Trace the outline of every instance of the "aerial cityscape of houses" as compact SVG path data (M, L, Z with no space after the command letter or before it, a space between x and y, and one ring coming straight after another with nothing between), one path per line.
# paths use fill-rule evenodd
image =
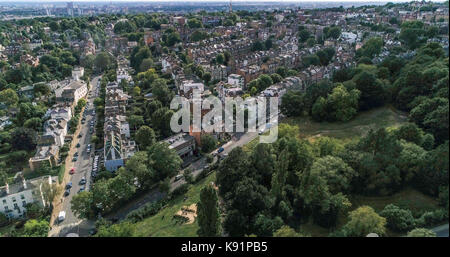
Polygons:
M317 232L304 230L303 223L328 228L320 236L366 236L370 234L396 236L427 226L442 225L448 211L428 225L427 213L440 209L446 193L448 209L448 182L433 182L434 189L416 189L429 194L438 207L412 214L413 225L397 230L383 214L383 206L376 210L387 222L389 231L375 227L358 234L337 222L337 213L352 205L346 196L354 193L348 187L374 180L373 184L357 187L358 196L387 197L399 192L402 182L414 188L419 168L409 173L408 164L389 164L387 156L405 152L414 156L409 161L429 159L448 143L448 134L434 128L447 113L424 117L440 105L448 104L448 67L439 62L448 60L449 48L448 30L449 10L448 2L366 3L339 5L281 3L276 6L230 2L199 5L140 3L86 3L0 4L0 225L12 231L16 220L30 220L26 209L34 210L37 206L47 211L33 218L45 223L45 234L30 236L65 236L69 234L112 236L141 236L159 232L156 228L137 227L129 235L119 229L123 221L137 223L157 216L165 226L157 229L195 223L195 236L243 236L308 235ZM283 139L267 147L253 142L271 126L272 116L266 118L269 124L255 132L195 131L190 123L190 131L173 132L169 126L174 112L170 102L175 95L187 98L192 110L195 102L194 92L199 92L202 100L215 95L224 105L227 98L277 97L280 120L288 115L289 121L283 124ZM357 118L357 113L388 104L398 116L395 123L379 123L387 130L376 135L397 142L394 146L386 144L379 148L392 148L396 153L377 156L379 149L371 150L378 142L360 139L373 129L366 124L360 126L351 138L327 137L334 129L311 125L326 121L341 124ZM210 191L217 204L217 219L223 228L208 234L199 227L206 208L199 203ZM183 195L183 205L168 224L158 212L174 203L179 195ZM296 123L319 130L310 139L302 132L291 138ZM211 191L197 189L200 199L191 199L186 192L200 183ZM373 95L381 91L385 102L371 106ZM307 182L323 194L314 199ZM241 170L253 179L237 181ZM420 80L425 89L406 88ZM316 184L314 176L323 176L325 186ZM413 75L432 62L422 77ZM397 132L408 117L411 126ZM243 207L262 209L248 215ZM201 109L201 116L205 117L211 109ZM332 175L323 175L321 169L331 170ZM236 202L237 197L248 197L248 201ZM302 220L303 210L311 220ZM115 222L93 224L103 219ZM357 172L368 178L355 179ZM282 161L299 157L287 164ZM270 170L261 175L258 169ZM224 128L225 122L220 120L219 127ZM401 74L402 69L415 69ZM296 118L310 119L301 123ZM445 176L448 180L448 159Z

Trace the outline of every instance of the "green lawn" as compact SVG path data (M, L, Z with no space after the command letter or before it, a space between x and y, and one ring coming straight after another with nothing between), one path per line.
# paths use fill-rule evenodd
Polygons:
M347 122L317 122L311 119L311 117L300 117L286 118L281 122L291 125L295 125L299 127L299 138L305 138L313 141L315 137L326 136L336 138L345 141L350 141L363 135L369 131L369 129L378 129L384 127L397 127L401 124L407 121L407 116L399 111L390 106L385 106L360 113L351 120ZM244 151L250 152L257 144L260 138L256 138L243 147Z
M432 211L439 208L438 203L435 199L424 194L414 189L408 188L390 196L380 197L374 197L354 195L349 195L348 197L352 204L350 211L354 210L361 206L366 205L370 206L378 213L383 210L386 205L390 204L394 204L402 208L411 210L414 216L418 216L426 211ZM311 221L300 226L301 231L312 236L327 236L332 231L314 224ZM338 229L348 222L348 218L347 213L339 216L337 227ZM391 231L387 228L387 236L403 236L403 234Z
M148 237L193 237L197 236L198 225L196 220L191 224L178 224L172 219L173 215L186 205L188 206L199 201L200 190L209 183L215 181L215 171L206 178L196 184L192 185L188 192L184 195L178 197L169 202L167 206L155 215L145 219L143 221L136 223L135 230L135 236ZM185 196L189 197L183 202Z
M351 120L347 122L315 122L309 117L287 118L282 122L292 125L297 125L299 128L301 138L308 138L322 136L327 136L342 139L351 139L362 136L371 129L376 129L393 126L396 127L407 121L407 116L394 108L389 106L381 107L360 113Z
M351 207L356 208L363 205L368 205L372 207L375 211L379 212L384 209L385 206L389 204L394 204L402 208L411 210L413 214L420 215L426 211L431 211L439 208L437 200L420 192L416 190L411 188L407 188L391 196L381 197L355 196L350 196L350 200L353 206Z

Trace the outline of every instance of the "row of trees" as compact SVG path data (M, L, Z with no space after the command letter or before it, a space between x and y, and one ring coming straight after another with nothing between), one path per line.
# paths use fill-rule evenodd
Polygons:
M99 213L104 214L108 213L125 203L137 193L147 190L154 185L160 183L162 191L168 191L168 180L178 172L182 162L175 150L169 148L166 143L155 143L148 147L146 151L139 151L128 160L125 166L120 168L112 178L97 180L90 191L82 192L74 196L71 202L72 209L79 218L93 218Z

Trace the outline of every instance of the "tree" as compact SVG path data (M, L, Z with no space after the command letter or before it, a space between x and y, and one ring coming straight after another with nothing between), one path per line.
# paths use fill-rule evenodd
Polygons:
M128 119L129 124L136 129L139 125L140 126L144 124L144 121L143 116L137 115L131 115Z
M49 222L43 219L42 220L30 219L25 223L23 232L21 236L30 237L46 237L48 236L49 226Z
M326 34L327 37L330 37L334 39L338 39L339 38L341 34L341 30L340 27L336 26L334 26L330 28Z
M384 102L385 95L385 91L381 80L377 79L375 75L367 71L363 71L353 78L356 85L356 87L361 93L359 101L359 106L360 110L365 110L382 105Z
M206 72L202 75L204 76L202 77L205 82L206 85L208 85L210 80L211 80L211 74L210 72Z
M372 37L359 49L358 50L360 54L360 55L365 56L371 58L375 57L376 55L380 54L383 46L383 42L382 38L378 37Z
M167 107L163 107L158 109L152 114L151 119L154 129L161 135L165 137L171 135L170 121L173 114L173 110L167 108Z
M143 59L139 66L139 71L143 72L146 71L152 67L153 67L154 63L152 58L147 58Z
M207 185L201 190L200 195L200 200L197 206L197 215L199 227L197 234L200 236L220 236L221 232L220 216L218 203L218 199L217 195L216 190L212 185Z
M94 216L93 209L94 209L92 192L84 191L73 196L71 202L71 209L74 213L79 219L84 219L93 218Z
M299 39L301 43L302 41L302 43L306 42L307 39L310 38L311 35L309 31L305 29L304 29L300 31L299 34Z
M362 206L357 209L349 213L349 221L344 227L345 232L349 236L364 237L370 233L375 233L381 236L385 234L385 229L386 219L378 215L371 207L367 206Z
M190 18L192 19L188 19L187 26L188 24L189 28L202 28L203 26L201 22L202 21L200 21L196 18Z
M224 64L225 60L225 58L224 54L220 53L216 56L216 63L220 64Z
M311 113L314 120L321 121L326 119L328 115L327 108L327 103L325 98L321 97L317 98L317 99L312 107Z
M295 91L290 90L285 94L283 95L280 108L281 108L282 113L289 117L295 116L296 117L301 116L306 110L307 112L304 99L305 94Z
M207 153L208 153L215 149L217 144L217 140L215 138L208 134L204 134L202 135L201 136L201 146L202 152Z
M219 188L219 193L224 196L228 192L230 192L242 178L243 178L249 167L248 159L246 154L241 147L236 147L229 153L228 157L223 160L220 164L216 176L216 181Z
M17 94L13 89L10 88L0 91L0 103L2 103L9 107L15 107L19 101L19 98Z
M98 230L95 236L98 237L132 237L134 234L134 224L131 223L127 221L126 221L108 226L109 225L101 225L98 229Z
M418 38L424 34L424 30L422 29L423 25L424 24L419 21L417 22L415 21L411 22L403 22L401 26L401 31L399 37L410 49L414 49L418 47L421 43Z
M176 175L182 163L182 159L178 155L174 149L170 149L168 143L160 143L158 142L149 147L147 153L148 153L149 167L155 170L155 174L156 180L160 181L173 176Z
M11 143L12 141L12 146L14 149L21 150L26 150L30 151L36 147L37 135L35 131L30 129L24 128L19 127L19 128L14 129L11 135L12 138Z
M152 84L151 83L152 91L152 92L156 99L160 101L163 105L164 106L168 106L173 97L173 92L169 90L167 86L166 81L165 79L161 79L157 78L159 79L154 80Z
M305 236L300 233L297 233L295 230L290 227L286 225L283 225L283 226L274 232L273 235L275 237L303 237Z
M385 218L386 218L387 223L387 227L388 227L393 230L401 232L403 231L407 231L414 227L415 225L415 220L410 210L404 210L393 204L390 204L385 206L385 208L381 211L380 215Z
M144 125L145 126L141 126L136 133L135 137L136 141L142 149L145 149L150 146L156 142L156 137L154 132L152 128L149 127Z
M411 142L419 146L422 142L422 135L423 133L419 127L414 123L406 123L397 128L394 133L399 140L402 139L407 140L405 141Z
M153 185L155 181L155 172L153 169L148 167L148 154L144 151L139 151L130 158L126 162L125 166L128 173L133 175L137 180L140 189L146 189Z
M449 104L448 99L439 97L435 97L430 99L428 98L423 101L411 110L410 113L411 120L415 122L420 127L424 128L425 131L432 133L438 144L444 141L449 139L448 126L448 108Z
M306 45L309 47L311 47L315 45L316 44L316 40L312 37L308 38L306 41Z
M417 188L424 193L429 194L433 196L437 196L439 188L444 186L448 186L449 174L449 141L444 142L446 143L440 145L434 149L427 152L423 158L422 167L419 172L414 179L414 183Z
M253 227L254 233L258 236L263 237L263 236L267 237L272 236L274 231L278 230L283 224L283 222L281 218L280 217L270 218L271 217L260 213L255 217L255 221L253 225L254 229Z
M101 72L105 71L111 64L111 58L108 53L104 52L100 52L96 57L94 63L96 69Z
M50 29L54 32L58 31L60 28L59 23L58 23L55 21L51 21L49 24Z
M407 237L436 237L436 233L431 230L424 228L416 228L409 232L408 231Z
M117 22L114 26L114 33L119 34L126 33L130 33L136 31L136 27L135 24L129 21L119 21L121 22Z

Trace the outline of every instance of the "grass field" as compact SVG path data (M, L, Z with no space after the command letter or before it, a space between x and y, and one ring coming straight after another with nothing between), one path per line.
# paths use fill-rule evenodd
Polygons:
M178 197L169 202L168 206L167 206L155 215L145 219L143 221L136 223L135 230L135 236L148 237L193 237L197 236L198 225L196 220L191 224L177 224L173 218L172 220L173 215L177 212L184 206L193 204L199 201L200 192L203 187L209 183L215 181L215 171L206 178L196 184L192 185L188 192L184 195ZM184 201L185 195L188 198Z
M315 122L309 117L287 118L282 122L292 125L297 125L299 128L301 138L307 138L321 136L327 136L342 139L350 139L362 136L371 129L378 129L384 127L398 126L407 121L407 116L399 111L389 106L385 106L360 113L351 120L347 122Z
M350 195L349 198L352 204L350 211L354 210L361 206L366 205L370 206L378 213L383 210L386 205L390 204L394 204L402 208L411 210L414 216L418 216L426 211L432 211L439 208L437 201L431 197L427 196L416 190L408 188L393 195L384 197L370 197L366 196ZM312 221L308 222L308 223L300 225L300 232L314 236L326 237L332 231L312 223ZM348 222L348 215L345 213L338 218L337 230L338 229ZM403 236L403 234L391 231L392 230L387 229L387 236Z
M366 133L371 129L378 129L384 127L396 127L407 121L407 116L394 108L389 106L385 106L360 113L350 121L346 122L317 122L311 119L311 117L304 117L286 118L281 122L291 125L295 125L299 127L299 133L298 138L303 138L313 140L317 137L326 136L343 140L344 142L352 140L364 135ZM244 151L251 151L257 144L260 139L256 138L243 147Z

